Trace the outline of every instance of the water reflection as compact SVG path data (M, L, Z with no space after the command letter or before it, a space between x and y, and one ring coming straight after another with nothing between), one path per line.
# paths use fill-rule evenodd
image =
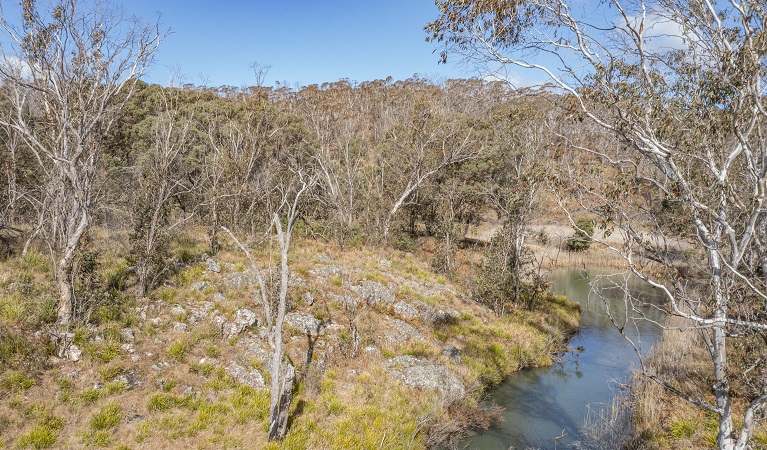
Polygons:
M621 275L604 276L605 271L597 270L562 269L549 274L554 291L582 304L581 328L569 344L570 350L561 356L561 361L550 368L524 370L516 374L490 393L491 401L505 408L502 426L462 441L458 448L491 449L527 448L560 449L577 447L579 430L588 408L596 411L609 403L616 390L627 381L632 366L638 361L634 350L618 332L609 315L620 318L620 324L625 324L625 331L634 341L641 342L643 352L648 351L659 335L659 327L653 322L661 320L662 316L656 307L662 299L658 291L636 279L626 279ZM624 284L632 296L640 298L645 304L639 313L626 309Z

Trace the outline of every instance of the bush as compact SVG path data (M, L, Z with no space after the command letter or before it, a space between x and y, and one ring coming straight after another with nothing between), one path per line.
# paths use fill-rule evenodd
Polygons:
M574 227L574 235L569 238L566 243L569 250L574 251L582 251L588 249L593 241L592 237L594 233L595 225L594 221L586 217L581 217L576 222Z

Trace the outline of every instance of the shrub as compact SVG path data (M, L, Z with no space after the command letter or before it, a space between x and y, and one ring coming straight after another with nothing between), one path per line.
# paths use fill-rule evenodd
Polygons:
M574 227L574 235L569 238L566 243L569 250L574 251L580 251L588 249L593 241L592 237L595 227L594 221L586 217L581 217L576 222Z

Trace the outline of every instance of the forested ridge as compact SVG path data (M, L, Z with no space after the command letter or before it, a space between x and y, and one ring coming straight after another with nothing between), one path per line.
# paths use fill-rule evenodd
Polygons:
M458 268L453 256L471 226L490 216L498 223L530 220L515 216L530 215L539 191L545 190L544 173L552 170L562 152L553 130L569 120L554 110L555 97L539 98L509 88L505 83L476 80L448 80L441 84L415 78L403 81L381 80L356 84L343 81L294 90L257 87L245 88L163 87L139 83L135 93L120 111L113 130L101 139L91 177L95 187L90 226L129 234L124 253L136 271L138 292L142 295L161 284L170 258L167 245L173 235L189 227L204 227L215 241L220 225L254 238L262 233L283 193L300 172L311 184L301 199L299 222L311 236L345 245L386 244L413 251L418 236L435 236L439 242L432 264L440 271L452 274ZM48 238L53 235L50 190L45 184L48 162L37 160L12 127L5 127L3 166L8 185L2 194L6 252L12 240L55 245ZM86 243L77 249L88 252ZM78 318L84 311L72 311Z

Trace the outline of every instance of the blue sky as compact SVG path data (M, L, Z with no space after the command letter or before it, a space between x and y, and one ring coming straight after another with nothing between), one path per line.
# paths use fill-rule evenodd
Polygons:
M417 73L434 79L477 76L476 72L449 61L448 65L437 65L436 44L425 43L424 25L437 17L438 12L433 0L346 0L336 1L308 0L256 1L234 0L205 1L201 0L123 0L123 6L131 13L148 18L161 14L161 23L172 32L163 44L147 81L168 84L172 73L180 73L187 82L212 86L228 85L239 86L255 84L255 78L249 65L253 61L272 65L264 85L287 82L292 86L336 81L345 77L355 82L385 78L406 79Z

